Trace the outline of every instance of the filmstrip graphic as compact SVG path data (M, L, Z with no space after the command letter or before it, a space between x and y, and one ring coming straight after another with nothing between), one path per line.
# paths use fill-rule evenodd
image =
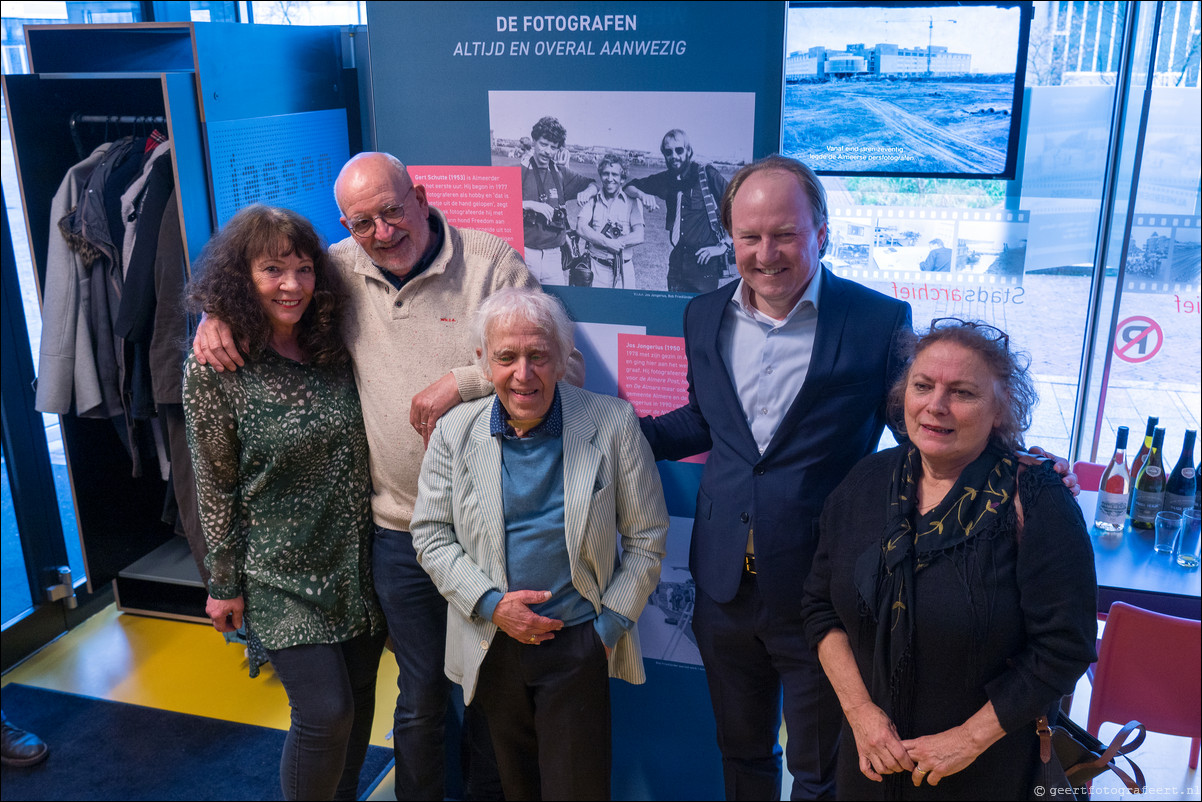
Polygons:
M918 281L962 285L1021 286L1026 258L1029 212L1008 210L973 210L915 207L851 207L830 209L828 226L829 246L824 258L837 275L863 282L889 280Z
M1124 292L1145 293L1174 293L1186 295L1198 295L1202 273L1202 217L1177 215L1138 215L1134 218L1124 274Z

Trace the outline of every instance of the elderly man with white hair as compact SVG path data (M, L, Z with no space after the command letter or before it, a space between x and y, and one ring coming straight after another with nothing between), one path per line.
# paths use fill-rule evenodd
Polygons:
M637 684L645 680L635 623L658 581L669 520L655 463L632 407L624 400L592 393L563 382L572 346L572 324L557 300L534 290L504 289L485 299L474 321L476 356L497 395L460 405L439 419L422 465L412 531L418 559L448 603L446 675L463 686L465 699L483 707L489 722L504 791L507 799L608 799L611 761L609 675Z
M447 606L416 560L409 525L416 499L418 472L426 442L440 416L457 404L491 394L493 385L473 361L470 320L481 301L502 287L539 287L515 250L493 234L454 226L427 200L425 187L413 181L404 164L391 154L374 152L355 155L342 169L333 189L349 236L329 248L349 301L342 332L351 356L368 439L372 490L374 582L394 646L398 669L398 695L394 720L395 788L397 800L442 800L449 790L444 783L445 725L451 688L442 671ZM495 791L496 780L484 724L473 716L466 721L463 747L469 754L467 798L481 798ZM243 362L227 324L213 317L200 324L194 345L198 360L219 370L236 370ZM583 359L572 351L568 378L583 383Z

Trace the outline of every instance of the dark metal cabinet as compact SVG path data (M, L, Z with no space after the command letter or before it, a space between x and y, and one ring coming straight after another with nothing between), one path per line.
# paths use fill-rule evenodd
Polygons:
M349 94L356 90L343 67L341 30L333 27L262 26L221 23L148 23L121 25L46 25L25 27L32 75L4 76L4 89L28 234L40 293L45 284L51 201L68 169L80 160L77 139L87 152L138 122L159 118L173 144L171 157L185 247L183 266L188 272L212 232L241 207L255 201L292 208L308 216L329 239L339 236L338 213L332 197L333 177L349 155L347 112ZM62 431L90 587L113 581L121 609L203 621L207 593L186 543L161 521L167 485L154 469L134 479L128 455L111 422L62 415ZM72 127L72 115L95 119L88 128ZM124 118L110 124L96 119Z

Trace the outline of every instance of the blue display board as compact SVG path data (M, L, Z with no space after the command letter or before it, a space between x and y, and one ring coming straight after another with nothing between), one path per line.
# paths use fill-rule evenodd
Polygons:
M779 145L785 6L778 2L719 2L701 3L651 2L594 2L572 3L413 2L368 4L376 145L413 164L489 164L489 91L506 91L755 93L755 156L773 153ZM645 110L635 104L610 111L616 117L642 114ZM714 123L741 127L748 121L726 119ZM658 138L644 146L654 151Z
M685 132L697 164L710 165L727 180L743 164L776 151L780 138L785 3L776 2L714 2L454 3L413 2L368 4L376 147L412 165L509 166L525 161L533 126L543 116L554 116L566 130L564 163L579 176L596 176L603 158L618 153L633 179L667 170L660 146L669 131ZM688 567L689 539L702 463L663 463L659 465L672 522L660 583L638 624L649 681L641 686L613 683L614 798L722 798L722 775L712 710L691 626L695 589ZM588 389L627 397L644 413L637 398L685 397L682 314L691 295L667 290L669 226L663 205L645 216L645 240L634 251L634 277L622 289L549 286L577 322L577 346L585 356ZM582 212L585 204L565 197L569 222ZM721 281L737 277L730 268Z
M339 221L340 215L331 190L338 172L349 157L346 113L342 108L208 123L208 142L217 226L223 226L238 210L251 203L261 203L288 208L307 217L329 243L340 241L346 234Z

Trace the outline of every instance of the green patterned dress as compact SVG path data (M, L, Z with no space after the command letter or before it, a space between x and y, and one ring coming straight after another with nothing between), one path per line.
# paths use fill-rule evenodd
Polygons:
M218 373L188 357L183 386L188 440L195 467L201 522L209 551L205 563L211 572L210 595L217 599L244 598L246 628L268 649L346 641L363 633L383 630L383 620L372 585L370 487L366 438L358 395L350 367L322 368L296 362L268 350L235 372Z

